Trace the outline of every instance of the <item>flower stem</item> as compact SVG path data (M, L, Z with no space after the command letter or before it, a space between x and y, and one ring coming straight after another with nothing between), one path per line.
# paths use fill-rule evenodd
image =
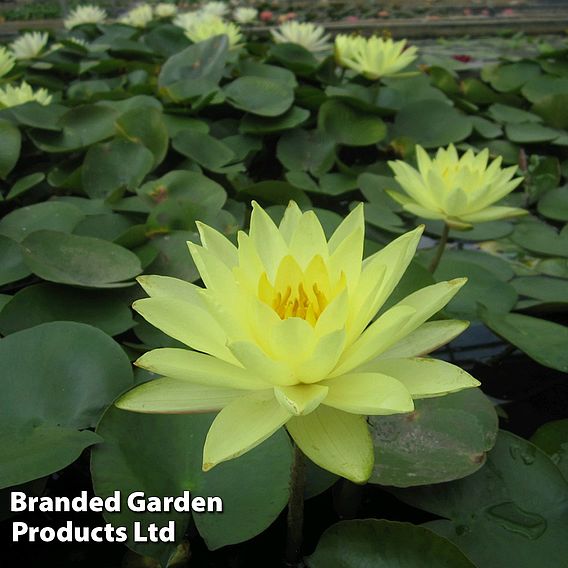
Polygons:
M305 476L305 461L303 453L298 446L294 443L294 454L290 480L290 489L287 520L286 566L293 568L299 567L302 556L301 552L303 535L304 498Z
M442 257L448 241L449 232L450 228L445 222L442 234L439 241L435 254L429 266L429 271L433 274L436 270L439 264Z

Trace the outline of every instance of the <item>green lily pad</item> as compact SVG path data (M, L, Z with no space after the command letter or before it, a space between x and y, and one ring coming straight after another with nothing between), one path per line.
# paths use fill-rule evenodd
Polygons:
M528 276L514 279L511 284L517 291L521 295L548 303L568 303L568 280L557 278L552 278L544 276Z
M20 156L21 144L21 135L19 129L10 122L2 119L0 122L0 178L5 179L15 166Z
M65 232L72 232L76 226L84 217L83 211L71 204L58 201L46 201L14 210L0 220L0 234L19 242L23 240L29 235L37 231L50 230Z
M33 233L24 239L22 247L26 264L34 274L50 282L97 288L114 287L130 284L122 282L132 278L141 272L140 261L135 254L120 246L100 239L72 235L56 231L41 230Z
M425 525L453 542L480 568L502 568L506 566L529 568L540 565L550 568L563 568L568 554L568 542L565 537L568 520L568 484L558 468L548 456L532 444L508 432L501 431L494 449L489 453L486 466L468 478L448 483L394 491L397 497L410 504L450 520L433 521Z
M552 227L543 223L533 222L526 222L524 223L519 223L511 236L511 240L516 244L521 246L527 250L552 256L568 257L568 225L565 226L559 233Z
M527 82L522 89L522 93L530 102L535 103L550 95L563 94L568 94L568 78L563 78L544 75L533 79Z
M82 182L86 193L93 199L107 198L119 189L126 188L131 190L136 188L143 180L146 175L152 170L154 159L152 152L142 144L121 138L116 138L111 141L90 147L86 155L82 171Z
M378 484L405 487L444 482L467 476L479 469L485 462L486 454L494 445L499 423L493 405L479 389L468 389L454 394L415 401L415 411L409 414L385 416L370 416L369 420L375 451L375 466L369 482Z
M0 257L2 261L0 265L0 286L26 278L31 272L25 263L18 243L7 237L0 235Z
M0 488L26 482L62 469L77 458L85 447L102 440L92 432L78 432L95 425L105 408L118 395L134 383L130 364L121 347L101 331L85 324L66 322L55 322L41 325L15 333L0 340L0 359L3 363L3 392L0 401Z
M534 444L548 454L561 471L568 482L568 419L563 419L549 422L540 427L533 435L530 440Z
M540 124L530 122L530 123L507 124L505 128L507 138L513 142L520 143L531 143L544 142L554 140L560 136L562 132L558 130L544 126Z
M258 447L238 458L221 464L209 472L202 472L202 453L205 437L213 418L212 414L176 415L154 415L133 413L110 408L105 414L96 431L106 442L93 451L91 469L96 494L102 497L111 496L118 488L124 499L134 491L144 491L147 496L179 496L184 491L191 491L193 496L220 496L223 501L223 513L194 514L193 518L198 530L211 550L252 538L268 527L286 506L291 462L291 447L287 436L282 429ZM106 513L106 520L114 524L128 526L137 521L145 525L156 523L159 527L172 519L176 524L176 543L141 544L130 541L128 545L136 551L160 559L163 565L181 540L190 520L189 513L133 513L124 504L120 513Z
M533 111L544 119L547 124L556 128L564 129L568 129L568 92L562 93L552 94L544 96L537 101L533 107Z
M514 307L518 297L515 289L488 270L479 265L463 261L455 260L439 264L435 274L436 281L444 281L462 277L468 277L467 283L443 310L453 317L472 320L480 318L480 309L484 308L493 313L506 313Z
M158 235L151 239L152 246L156 248L158 252L156 259L147 267L146 273L170 276L193 282L199 278L199 273L189 253L187 246L188 241L199 243L199 238L196 231L173 231L168 234Z
M286 84L276 80L263 77L245 76L236 79L223 88L223 90L229 104L237 108L256 115L272 117L278 116L284 113L291 107L294 100L294 95L293 88Z
M568 186L561 186L547 191L540 199L537 206L538 212L542 215L548 218L559 221L568 221Z
M503 64L490 67L485 67L482 71L482 78L490 83L493 88L500 92L510 92L517 91L530 80L536 77L540 80L541 69L539 65L535 63L526 61L522 61L517 63Z
M72 288L64 286L43 283L24 288L15 294L11 300L0 313L0 330L2 334L6 335L44 323L55 321L75 321L91 325L100 329L111 336L122 333L131 328L134 324L128 300L120 297L116 292L94 291Z
M499 103L495 103L489 107L488 114L496 121L502 123L530 123L528 122L537 123L542 122L542 118L535 114L513 107Z
M25 176L17 180L13 185L6 197L7 200L13 199L22 195L40 183L46 178L44 173L37 172Z
M173 139L172 143L175 150L195 161L205 168L214 171L224 166L235 159L235 155L232 149L224 143L210 135L193 130L186 129L179 132Z
M425 568L476 568L459 549L444 538L423 527L410 524L383 520L367 519L340 522L330 527L322 536L314 553L306 559L307 568Z
M495 333L521 350L534 360L543 365L564 372L568 372L568 351L566 347L568 340L568 327L541 319L524 315L512 313L507 314L491 313L485 313L482 318L484 323Z
M320 107L318 118L318 127L337 143L349 146L366 146L375 144L384 138L387 132L386 126L382 119L376 115L359 110L337 100L329 100Z
M471 134L473 126L470 119L450 105L437 101L428 100L411 104L402 108L396 116L392 130L392 138L407 137L426 148L433 148L458 142L465 139Z
M308 131L300 129L296 129L284 133L279 140L277 145L276 154L280 162L287 168L292 171L306 171L318 176L322 175L330 170L335 160L335 142L324 133L318 130L314 130Z
M257 116L253 114L246 114L241 121L239 131L245 134L268 134L292 129L297 127L304 123L309 118L310 114L309 110L294 106L285 113L276 117L269 117Z

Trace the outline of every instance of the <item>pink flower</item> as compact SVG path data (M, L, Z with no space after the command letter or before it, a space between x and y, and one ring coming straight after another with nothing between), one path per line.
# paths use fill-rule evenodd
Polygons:
M272 21L272 20L274 16L273 12L269 11L270 10L266 10L261 12L260 11L259 18L261 21L266 22Z
M513 9L509 8L508 8L501 10L501 15L507 17L515 16L516 14L516 13Z
M481 10L481 15L485 16L489 16L490 15L490 11L488 9L485 9Z
M377 15L382 18L390 17L388 16L390 15L389 12L387 10L380 10Z
M472 14L472 10L470 8L466 8L463 10L463 14L466 16L471 16Z
M356 16L346 16L344 20L348 22L356 22L360 19Z

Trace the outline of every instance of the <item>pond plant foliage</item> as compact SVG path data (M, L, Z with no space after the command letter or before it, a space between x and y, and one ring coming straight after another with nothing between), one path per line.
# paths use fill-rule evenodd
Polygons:
M433 55L397 38L341 34L334 38L316 24L288 21L268 35L255 30L260 12L213 1L198 10L182 12L172 3L140 4L112 22L103 8L75 7L59 32L25 32L0 50L0 360L3 370L0 403L0 496L14 488L41 493L53 474L89 461L94 494L103 497L143 490L151 496L213 495L222 497L224 514L121 512L104 514L107 522L124 526L175 521L175 543L126 542L133 551L166 566L199 542L210 551L246 542L268 531L277 531L282 544L262 566L275 566L286 556L289 567L500 568L504 566L562 568L568 557L568 420L542 421L531 442L498 427L498 415L506 418L506 404L486 396L470 362L457 360L451 346L483 334L559 376L568 371L568 48L544 48L533 58L504 59L483 67L461 57ZM370 487L402 511L389 520L379 506L363 520L339 511L314 542L301 543L302 506L318 496L356 505ZM410 507L423 512L423 524L404 522ZM288 505L288 537L279 527Z

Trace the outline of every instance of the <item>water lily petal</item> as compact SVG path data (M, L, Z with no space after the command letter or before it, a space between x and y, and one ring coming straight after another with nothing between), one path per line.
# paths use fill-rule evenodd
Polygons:
M223 235L218 231L198 221L196 223L202 244L206 249L210 251L226 265L227 267L232 268L238 263L238 257L237 248Z
M203 470L208 471L221 462L238 457L256 446L268 438L289 420L290 415L277 401L271 391L268 397L266 392L259 392L238 398L224 407L216 417L211 426L206 438L203 454Z
M269 383L276 385L294 385L298 382L292 373L290 367L281 361L277 361L271 358L255 343L248 341L229 342L228 347L238 360L249 372L253 372L255 376L263 377Z
M296 416L308 414L316 409L325 398L327 396L329 388L327 386L311 384L313 385L304 384L304 385L277 387L274 390L275 397L282 406L291 414Z
M236 362L235 358L226 346L227 338L225 331L213 316L206 310L182 300L172 299L168 297L153 297L137 300L133 305L133 309L141 315L150 323L168 335L195 349L215 356L229 362Z
M321 224L313 211L308 211L301 216L296 229L289 244L290 252L296 259L302 268L305 268L312 258L318 255L325 260L329 256L327 240Z
M335 230L330 239L328 245L330 253L333 253L344 240L356 230L364 229L364 210L363 203L361 203L353 209Z
M491 221L526 215L529 212L524 209L512 207L500 206L491 206L477 212L461 215L460 219L469 223L478 223Z
M239 366L233 365L216 358L200 353L183 349L171 348L160 348L146 353L139 358L135 364L140 367L160 375L205 385L219 387L226 387L240 389L265 389L271 386L268 382Z
M288 248L281 234L271 218L256 202L253 202L253 211L251 216L249 236L252 240L261 260L264 265L270 281L274 280L279 265L283 257L288 254Z
M287 423L286 427L295 442L306 456L320 467L351 480L356 483L364 483L370 477L374 463L373 445L365 416L352 414L326 406L320 405L316 410L305 416L292 417Z
M144 413L178 414L193 413L204 413L218 411L235 399L243 396L243 391L238 389L214 387L196 384L183 380L166 377L147 382L131 390L122 396L115 404L120 409Z
M414 408L412 397L407 389L401 382L390 376L378 373L351 373L321 382L320 385L329 387L329 392L323 403L324 404L350 413L368 415L385 415L399 413L411 412Z
M137 277L137 280L146 293L151 297L162 297L185 301L198 306L203 309L206 309L206 305L203 299L203 289L189 282L176 278L166 276L154 275L145 275Z
M405 385L413 398L425 398L443 395L469 388L479 386L480 382L475 379L468 373L455 365L439 360L427 358L411 358L407 359L389 359L377 361L373 366L373 370L392 376Z
M395 345L379 356L380 359L399 358L414 357L427 354L450 342L464 331L469 326L469 322L457 320L441 320L439 321L427 322L423 324L414 331L400 340Z
M285 211L279 226L280 232L286 243L289 245L302 217L302 212L298 206L294 201L290 201Z
M332 332L318 339L315 347L310 355L303 360L296 370L296 376L299 381L308 384L318 382L326 377L336 365L344 349L346 338L346 334L344 329L340 329Z

